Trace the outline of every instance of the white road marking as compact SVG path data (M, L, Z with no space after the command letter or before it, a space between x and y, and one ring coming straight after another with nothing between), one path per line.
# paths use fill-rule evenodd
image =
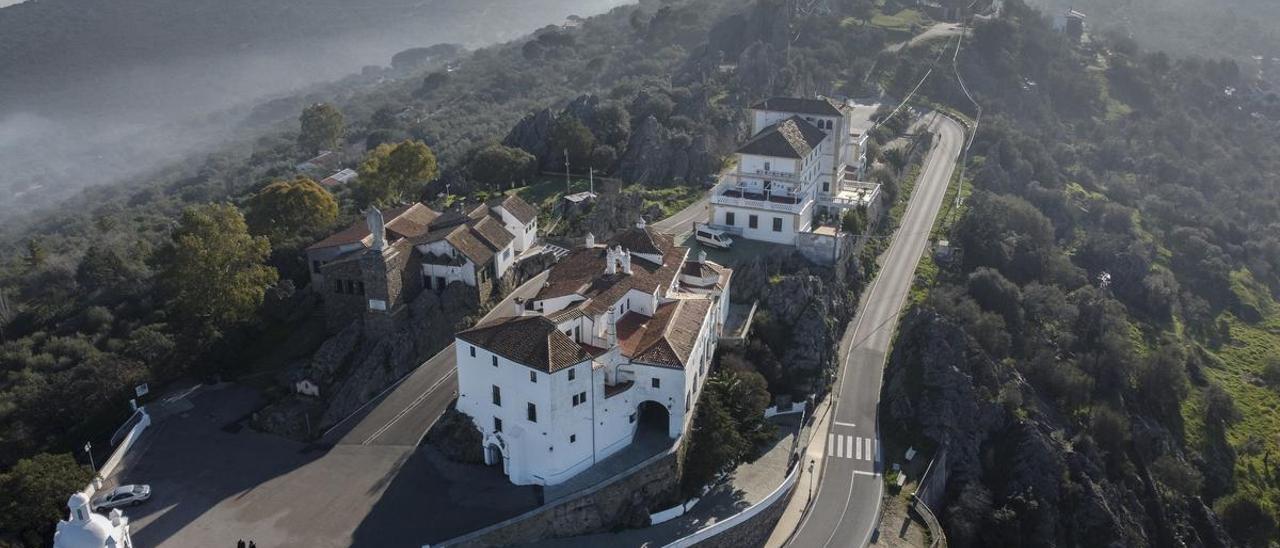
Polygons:
M844 436L837 436L836 447L836 458L844 458Z
M867 460L873 460L872 443L872 439L866 438L865 442L866 446L866 450Z
M838 426L854 427L857 426L853 423L848 423L837 421L833 421L833 425L834 424Z
M861 438L859 438L855 444L856 448L856 460L862 460L862 447Z
M834 445L836 440L834 434L828 434L827 451L827 456L833 456L835 449Z
M855 475L868 476L873 477L877 477L881 474L874 472L869 472L856 470L852 472Z

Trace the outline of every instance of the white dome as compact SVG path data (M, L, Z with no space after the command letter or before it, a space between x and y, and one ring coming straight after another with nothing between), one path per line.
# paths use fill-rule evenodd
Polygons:
M112 521L103 515L93 512L89 507L89 496L82 492L77 492L70 497L67 504L70 514L67 520L60 521L57 525L53 544L54 548L89 548L122 547L127 546L123 541L127 536L124 527L113 525Z

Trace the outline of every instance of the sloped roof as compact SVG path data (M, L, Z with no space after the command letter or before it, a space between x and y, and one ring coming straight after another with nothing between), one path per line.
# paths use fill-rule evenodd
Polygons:
M826 97L818 98L772 97L752 105L751 109L757 110L826 116L842 116L843 107L840 103Z
M794 116L765 128L765 129L741 146L737 151L739 153L784 158L802 159L812 152L827 137L824 132L801 118Z
M426 234L429 226L441 214L420 203L415 203L386 210L383 214L387 230L397 236L409 238L419 237ZM361 219L343 230L333 234L307 248L307 250L312 250L364 242L366 246L370 243L366 241L371 235L365 220Z
M498 251L504 248L514 240L514 236L503 226L501 222L490 217L484 217L470 226L494 251Z
M622 354L634 361L656 365L683 368L687 363L711 304L711 299L698 298L694 299L681 299L659 305L653 316L649 317L633 312L626 313L617 323L618 340Z
M552 373L589 359L590 354L570 338L559 330L555 323L541 315L504 318L457 333L459 339L492 352L510 360L543 372Z
M662 264L654 264L644 260L631 260L632 274L628 275L619 271L613 275L605 275L606 247L577 248L550 269L546 283L534 299L542 300L577 294L588 300L580 306L585 313L594 316L602 313L631 289L652 293L657 289L671 284L678 272L686 251L683 247L676 246L671 236L656 232L651 227L630 229L610 242L607 246L612 247L623 241L639 241L642 237L651 242L662 257ZM635 231L644 231L646 235L630 234Z
M526 224L537 218L537 209L515 194L509 194L504 197L492 200L487 204L491 207L495 207L499 206L505 209L513 216L522 223Z

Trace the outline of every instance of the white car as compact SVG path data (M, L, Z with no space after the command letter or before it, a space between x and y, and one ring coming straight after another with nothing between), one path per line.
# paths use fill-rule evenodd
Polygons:
M126 506L135 506L149 499L151 495L151 488L147 485L123 485L101 493L92 498L92 508L96 511L111 509Z

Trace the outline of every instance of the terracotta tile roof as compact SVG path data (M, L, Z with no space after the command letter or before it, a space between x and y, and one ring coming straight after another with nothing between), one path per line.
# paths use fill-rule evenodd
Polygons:
M536 219L538 210L515 194L509 194L502 198L492 200L486 204L492 207L501 206L522 223L526 224Z
M766 128L744 144L736 151L739 153L784 158L802 159L812 152L827 137L824 132L801 118L794 116Z
M842 116L844 106L830 98L806 98L784 97L772 97L752 105L750 109L825 116Z
M471 224L471 227L495 252L503 249L514 240L514 236L503 226L501 222L491 217L485 217Z
M534 299L543 300L577 294L588 300L579 307L586 313L594 316L602 313L633 288L646 293L653 293L656 288L669 286L676 276L687 249L675 245L671 236L655 232L651 227L630 229L607 245L611 247L622 241L638 241L643 237L652 243L664 260L660 266L644 260L632 259L632 274L628 275L621 272L610 276L605 274L606 247L577 248L550 269L546 283ZM643 236L631 233L636 231L648 233Z
M457 250L477 265L487 264L493 257L494 251L487 245L466 225L458 225L447 232L445 239Z
M383 214L388 231L400 237L414 238L426 234L427 228L440 214L420 203L415 203L386 210ZM351 244L363 241L367 247L372 241L367 240L371 235L364 218L342 230L306 248L311 250Z
M458 333L459 339L499 355L505 358L540 371L551 373L590 359L591 354L558 329L555 323L541 315L505 318Z
M711 305L711 299L698 298L694 299L681 299L659 305L652 318L633 312L626 313L616 324L621 353L632 360L650 364L682 368L686 365Z

